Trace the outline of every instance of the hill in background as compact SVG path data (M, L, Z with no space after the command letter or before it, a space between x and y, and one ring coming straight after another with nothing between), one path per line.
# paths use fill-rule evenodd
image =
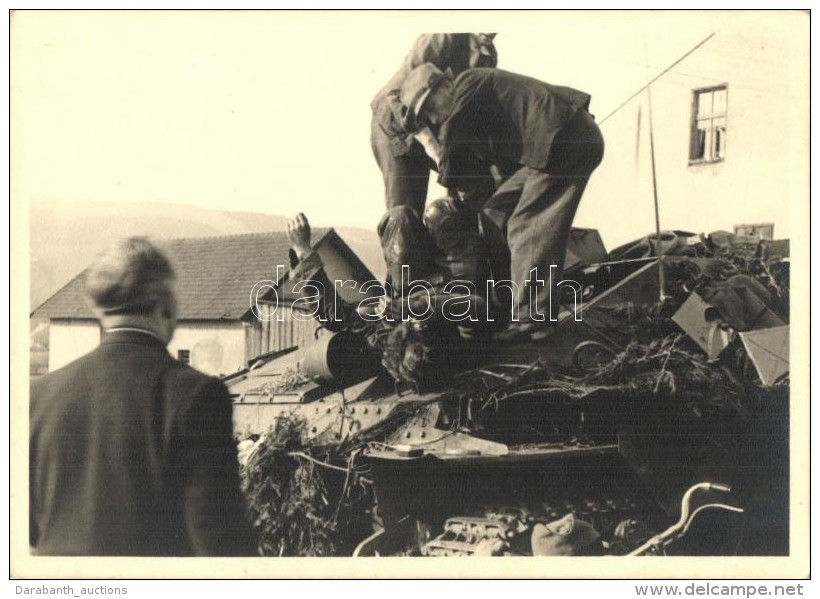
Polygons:
M92 202L38 202L30 205L30 262L31 285L30 291L31 311L63 286L87 266L98 252L120 238L133 235L145 235L158 239L187 238L254 233L285 230L287 218L283 216L246 212L236 212L165 203L134 203L116 204ZM385 269L376 231L351 227L338 227L336 231L379 279L383 278Z

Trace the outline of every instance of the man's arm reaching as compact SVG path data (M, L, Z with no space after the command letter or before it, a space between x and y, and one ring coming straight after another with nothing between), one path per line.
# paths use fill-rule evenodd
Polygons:
M346 304L335 292L334 283L330 281L325 273L322 260L318 253L311 248L311 234L309 222L303 213L299 214L287 223L287 233L292 245L290 256L291 263L290 280L294 282L295 289L300 295L299 302L303 303L308 311L315 313L324 327L334 332L346 329L354 329L361 324L361 319L353 306Z

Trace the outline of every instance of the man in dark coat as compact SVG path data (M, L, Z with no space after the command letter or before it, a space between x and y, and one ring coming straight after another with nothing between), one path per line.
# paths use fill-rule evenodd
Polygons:
M473 67L495 67L497 63L497 53L493 43L494 34L452 33L421 34L397 71L372 100L371 144L374 155L383 175L387 209L408 205L420 219L426 202L430 171L436 168L438 149L434 133L427 127L416 128L404 119L405 115L399 97L400 90L405 79L415 68L425 63L432 63L443 71L449 69L455 75Z
M441 159L439 165L439 183L470 194L493 166L503 173L512 173L480 207L507 241L511 256L511 279L518 287L518 306L509 329L498 337L514 339L541 335L554 315L551 306L552 290L560 280L571 224L590 175L602 160L604 144L600 131L589 112L590 96L583 92L497 69L469 69L454 80L431 63L416 68L406 79L399 99L418 128L427 123L440 129Z
M237 453L232 431L232 404L226 388L218 379L204 375L172 358L165 349L175 329L176 309L172 266L165 256L146 239L131 237L102 254L86 273L86 288L100 318L102 337L100 347L60 369L33 381L30 398L30 543L38 555L123 555L127 556L256 555L256 542L248 521L239 485Z

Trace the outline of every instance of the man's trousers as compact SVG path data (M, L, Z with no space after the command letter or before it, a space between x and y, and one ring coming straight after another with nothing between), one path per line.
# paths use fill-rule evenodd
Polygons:
M387 209L406 206L412 209L420 219L422 215L427 197L431 169L435 169L435 164L418 141L414 141L406 153L397 154L392 142L375 120L371 127L371 147L377 163L382 173L385 187L385 199Z
M484 206L484 212L506 237L511 255L511 280L517 285L518 301L518 319L523 322L549 319L551 290L561 279L570 229L578 206L590 176L603 158L604 142L598 127L589 113L581 109L554 140L546 170L522 167L503 183ZM550 284L550 265L556 266L552 270L552 288Z

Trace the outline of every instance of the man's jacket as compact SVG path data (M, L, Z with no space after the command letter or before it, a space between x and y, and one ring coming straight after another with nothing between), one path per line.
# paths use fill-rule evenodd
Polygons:
M125 555L129 556L254 555L257 547L246 516L239 485L237 455L232 430L232 404L226 388L218 379L204 375L170 357L163 343L149 334L133 329L105 332L100 347L63 368L33 381L31 388L30 427L30 542L39 555Z
M590 101L589 94L570 88L554 85L521 75L497 69L478 68L465 71L454 82L452 111L441 128L439 138L442 148L439 183L445 187L465 190L470 189L477 177L485 176L490 164L498 165L508 172L522 166L545 171L551 154L551 149L557 135L579 110L588 110Z

